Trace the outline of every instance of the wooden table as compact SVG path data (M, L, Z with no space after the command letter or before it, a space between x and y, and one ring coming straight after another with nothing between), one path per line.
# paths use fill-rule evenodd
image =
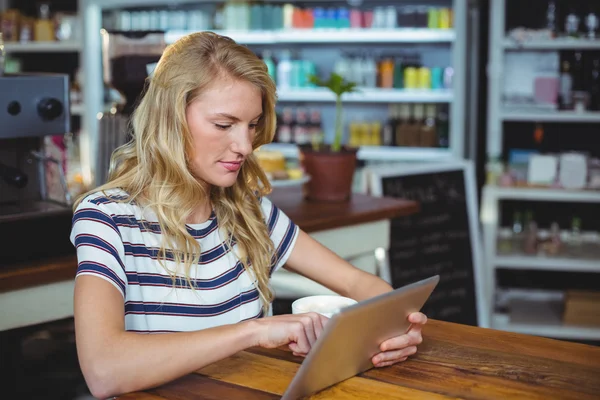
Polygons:
M275 188L269 197L273 203L283 211L301 228L308 233L350 226L374 221L391 219L397 217L411 215L419 211L419 204L413 201L381 197L375 197L362 194L353 194L350 201L333 203L308 201L303 198L302 188Z
M461 398L468 399L600 399L600 348L579 344L430 320L424 331L424 342L420 345L418 353L407 361L390 367L370 370L358 376L333 386L311 397L315 399L439 399ZM281 397L303 360L282 350L249 349L161 387L146 391L120 396L121 400L204 399L275 399Z

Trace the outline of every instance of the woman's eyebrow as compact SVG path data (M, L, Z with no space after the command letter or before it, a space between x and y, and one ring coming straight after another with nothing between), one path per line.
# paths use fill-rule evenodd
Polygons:
M217 116L226 118L231 120L235 122L240 122L241 120L237 117L233 115L226 113L216 113L215 115ZM263 115L263 113L261 113L256 117L251 120L255 120L261 118Z

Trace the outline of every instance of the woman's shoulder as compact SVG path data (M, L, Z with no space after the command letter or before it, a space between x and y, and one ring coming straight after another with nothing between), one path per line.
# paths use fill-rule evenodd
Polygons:
M130 209L135 206L135 202L131 201L129 195L125 190L117 189L100 190L86 195L80 202L77 209L86 208L90 207L95 208L114 211L119 210Z

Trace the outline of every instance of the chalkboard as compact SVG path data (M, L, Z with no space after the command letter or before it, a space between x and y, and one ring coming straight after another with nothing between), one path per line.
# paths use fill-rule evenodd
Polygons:
M482 315L484 308L481 267L479 252L481 240L477 221L475 180L470 162L447 164L410 165L404 166L371 171L371 194L419 201L421 211L414 215L393 219L391 223L390 242L388 261L392 285L396 288L435 275L440 275L440 282L427 302L423 310L430 318L476 326L484 326Z

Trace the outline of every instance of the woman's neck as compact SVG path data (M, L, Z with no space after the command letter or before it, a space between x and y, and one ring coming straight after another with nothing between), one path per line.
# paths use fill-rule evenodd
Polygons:
M186 222L190 224L200 224L206 222L210 217L212 213L212 207L210 201L205 201L200 205L191 213Z

